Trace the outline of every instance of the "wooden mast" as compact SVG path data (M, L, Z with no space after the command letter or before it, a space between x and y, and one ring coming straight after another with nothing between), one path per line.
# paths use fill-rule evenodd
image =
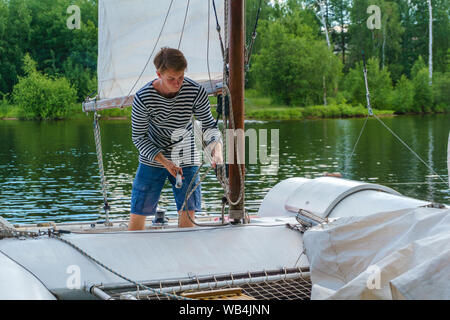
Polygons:
M244 0L229 0L230 5L229 10L230 14L229 29L229 37L230 41L229 48L229 86L231 95L234 123L235 128L239 133L240 129L244 132L244 93L245 79L244 66L245 30L245 13ZM236 205L230 205L229 215L229 219L236 222L241 221L244 217L244 190L241 190L241 180L238 166L241 166L242 172L242 179L244 179L245 169L243 161L237 162L237 154L235 151L234 156L234 162L230 165L229 176L231 196L231 201L236 201L242 191L243 195L240 202ZM244 134L237 134L236 145L236 149L239 148L238 152L241 159L245 159L245 138Z

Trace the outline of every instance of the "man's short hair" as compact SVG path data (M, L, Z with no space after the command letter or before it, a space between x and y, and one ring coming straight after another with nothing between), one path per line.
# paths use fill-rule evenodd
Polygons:
M154 64L157 71L161 73L169 69L176 71L184 71L187 67L187 62L183 54L180 50L175 49L166 47L163 47L154 58Z

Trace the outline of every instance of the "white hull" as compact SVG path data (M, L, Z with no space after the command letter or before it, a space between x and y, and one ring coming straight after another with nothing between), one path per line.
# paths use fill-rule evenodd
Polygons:
M304 270L310 266L304 251L302 233L286 226L299 225L295 217L301 208L321 217L337 217L336 212L348 212L362 216L390 210L399 210L427 206L429 202L404 197L387 188L338 178L319 178L312 180L300 178L292 178L279 183L268 193L261 206L258 218L253 218L250 224L178 229L172 226L162 229L128 232L123 222L111 228L99 226L93 228L88 224L57 224L56 229L73 231L60 236L116 272L136 282L181 281L203 277L297 268ZM95 299L90 290L96 285L111 287L124 285L128 282L104 268L66 243L45 234L37 238L5 238L0 241L0 299ZM29 226L28 231L45 230L49 227ZM370 205L361 206L364 201Z

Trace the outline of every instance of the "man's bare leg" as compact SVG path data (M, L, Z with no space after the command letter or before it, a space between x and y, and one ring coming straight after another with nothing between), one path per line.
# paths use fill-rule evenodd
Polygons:
M130 220L128 226L128 231L140 230L144 230L145 228L145 226L146 216L134 214L130 214Z
M195 218L195 211L193 210L194 211L189 211L189 217L187 216L186 211L179 211L178 214L179 214L178 225L179 228L193 227L195 226L193 222ZM188 218L191 217L191 219Z

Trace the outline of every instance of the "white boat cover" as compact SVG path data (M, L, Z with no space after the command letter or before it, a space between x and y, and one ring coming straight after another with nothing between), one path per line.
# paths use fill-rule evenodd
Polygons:
M252 219L252 224L234 225L219 227L197 227L193 228L144 231L125 231L102 233L74 233L63 235L64 239L72 243L110 268L135 281L158 281L217 275L222 275L288 268L306 267L310 264L303 253L302 234L287 227L286 223L295 224L295 218L286 218L280 219L266 218L264 219ZM12 260L23 269L28 270L50 291L60 299L85 299L91 296L85 292L84 287L90 284L99 284L112 285L124 283L125 281L99 265L67 244L46 236L42 236L36 239L19 240L14 238L0 240L0 254ZM0 259L0 297L11 295L8 287L3 287L2 278L10 276L8 282L17 284L17 291L30 291L31 284L22 280L24 271L19 270L15 272L2 275L3 269L8 269L11 264ZM77 286L71 282L77 278Z
M306 231L303 238L305 250L310 263L311 278L313 286L311 299L450 299L450 209L416 208L406 210L378 213L363 217L348 217L338 219L326 225L320 225Z
M98 55L98 90L100 99L123 97L129 94L133 94L148 82L156 77L153 59L160 48L167 47L178 48L185 18L187 5L189 4L182 40L179 48L184 54L188 62L187 76L199 82L209 80L207 56L209 56L209 65L212 80L222 79L223 63L221 49L216 27L216 21L211 1L196 0L99 0L99 32ZM223 1L215 1L219 22L223 28ZM131 92L130 91L144 68L155 46L155 51L142 76ZM209 55L208 53L208 28L209 30ZM168 10L169 14L167 20L164 24ZM161 30L161 37L157 42Z

